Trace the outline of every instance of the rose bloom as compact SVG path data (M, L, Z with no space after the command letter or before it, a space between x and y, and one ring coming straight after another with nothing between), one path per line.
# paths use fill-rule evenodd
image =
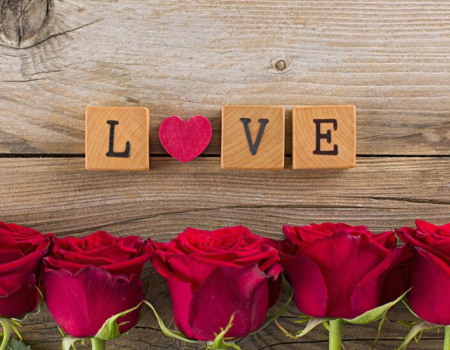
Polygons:
M439 226L423 221L417 219L416 224L416 228L405 227L397 230L399 237L409 246L413 248L414 254L407 264L409 273L411 290L408 294L408 300L412 309L418 316L427 321L435 324L444 325L450 325L450 301L449 297L450 289L450 224Z
M49 310L55 320L67 334L78 338L92 337L96 335L107 319L117 314L135 307L144 299L142 282L140 278L144 263L150 258L146 251L146 245L139 236L131 236L118 238L100 230L84 238L77 238L71 237L56 239L50 255L44 259L45 272L44 277L44 284L45 300ZM140 309L119 318L117 322L120 326L120 332L124 333L134 327L138 321Z
M402 248L396 248L396 240L395 233L391 231L380 234L375 234L360 226L352 226L342 223L325 223L320 225L315 224L299 227L284 226L283 231L287 240L280 243L282 253L281 257L288 277L294 289L294 301L299 310L308 316L338 318L354 318L370 310L396 299L406 290L406 281L399 265L408 255L406 250Z
M233 314L235 315L233 326L226 336L230 338L242 337L260 328L263 324L268 310L276 301L280 292L282 267L279 261L279 254L269 239L252 234L248 228L239 226L225 228L210 232L189 228L169 243L150 242L154 250L151 259L155 268L167 281L172 300L175 324L189 338L204 341L213 340L220 331L228 325Z
M50 240L49 235L44 235L34 230L13 224L6 224L0 221L0 317L5 318L18 318L34 311L38 307L40 296L38 289L40 285L39 267L42 259L47 252L50 244Z

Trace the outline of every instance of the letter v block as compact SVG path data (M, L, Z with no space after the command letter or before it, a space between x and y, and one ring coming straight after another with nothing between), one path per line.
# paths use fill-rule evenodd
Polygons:
M149 112L147 108L139 107L86 107L86 169L91 170L113 170L148 171L150 158L149 149L149 131L150 123Z
M345 105L340 106L295 106L292 113L293 123L293 169L342 169L355 167L356 163L356 111L355 106Z
M221 165L223 169L284 169L285 147L285 112L284 107L278 106L229 105L222 107L222 146Z

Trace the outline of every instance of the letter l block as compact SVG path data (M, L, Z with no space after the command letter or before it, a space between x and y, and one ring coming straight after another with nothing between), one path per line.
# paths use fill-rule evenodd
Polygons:
M330 106L294 106L292 114L293 136L293 169L341 169L352 168L356 166L356 110L355 106L347 105L332 105Z
M109 170L148 171L150 159L149 146L149 139L150 119L148 109L143 107L86 107L86 169L91 170Z

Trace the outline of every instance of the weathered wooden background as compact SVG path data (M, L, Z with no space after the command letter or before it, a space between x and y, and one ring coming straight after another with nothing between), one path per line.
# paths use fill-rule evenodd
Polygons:
M450 220L450 1L446 0L241 0L0 0L0 219L60 235L83 235L103 228L117 235L137 234L167 241L188 225L206 229L239 224L247 225L256 233L281 238L281 225L342 220L352 224L364 224L379 232L412 223L416 216L441 224ZM277 104L287 106L287 169L290 164L290 106L297 104L356 104L358 168L346 171L220 171L220 112L222 104ZM147 173L104 173L84 171L84 106L149 106L151 113L151 171ZM211 119L214 130L213 142L203 157L184 165L166 156L156 136L161 118L175 114L185 118L202 113ZM273 324L259 335L240 341L244 349L327 349L327 334L323 327L299 342L286 339ZM133 332L110 344L111 349L183 349L187 346L164 338L151 314L147 314ZM21 333L34 350L59 350L60 335L47 311L29 318ZM395 321L412 319L402 307L394 310L376 348L395 349L409 330L398 325ZM343 330L346 349L370 349L378 325L364 326L348 326ZM170 301L163 280L156 278L152 299L167 323L171 323ZM428 331L411 349L436 349L442 346L442 335ZM280 322L291 331L294 306Z

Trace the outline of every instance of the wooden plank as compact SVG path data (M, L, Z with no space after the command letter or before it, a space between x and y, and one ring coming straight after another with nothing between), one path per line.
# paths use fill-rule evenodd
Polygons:
M3 221L14 222L61 235L73 234L82 235L101 228L118 235L137 234L163 241L173 237L187 226L211 229L223 226L242 224L261 234L280 238L282 224L306 224L317 222L342 220L354 224L366 224L376 232L413 224L413 218L422 218L440 224L447 222L450 204L449 158L360 158L358 167L350 170L311 171L298 171L290 169L289 161L284 171L220 170L220 159L214 157L197 159L186 165L172 159L154 157L149 173L97 172L84 170L84 160L68 158L29 159L17 158L0 160L0 199Z
M333 0L282 1L228 0L217 2L198 0L177 1L119 0L44 0L22 7L24 0L1 1L0 70L0 152L16 154L48 153L84 154L84 107L88 105L105 106L149 106L152 115L151 150L155 155L163 152L157 138L157 129L162 118L175 114L184 117L201 114L211 118L214 130L213 140L206 153L218 155L220 147L220 109L223 104L273 104L286 106L288 110L286 143L289 151L291 142L290 109L293 105L353 104L357 106L358 154L399 155L450 155L449 119L450 115L450 33L449 26L450 2L443 0L420 1L416 0L345 1Z

